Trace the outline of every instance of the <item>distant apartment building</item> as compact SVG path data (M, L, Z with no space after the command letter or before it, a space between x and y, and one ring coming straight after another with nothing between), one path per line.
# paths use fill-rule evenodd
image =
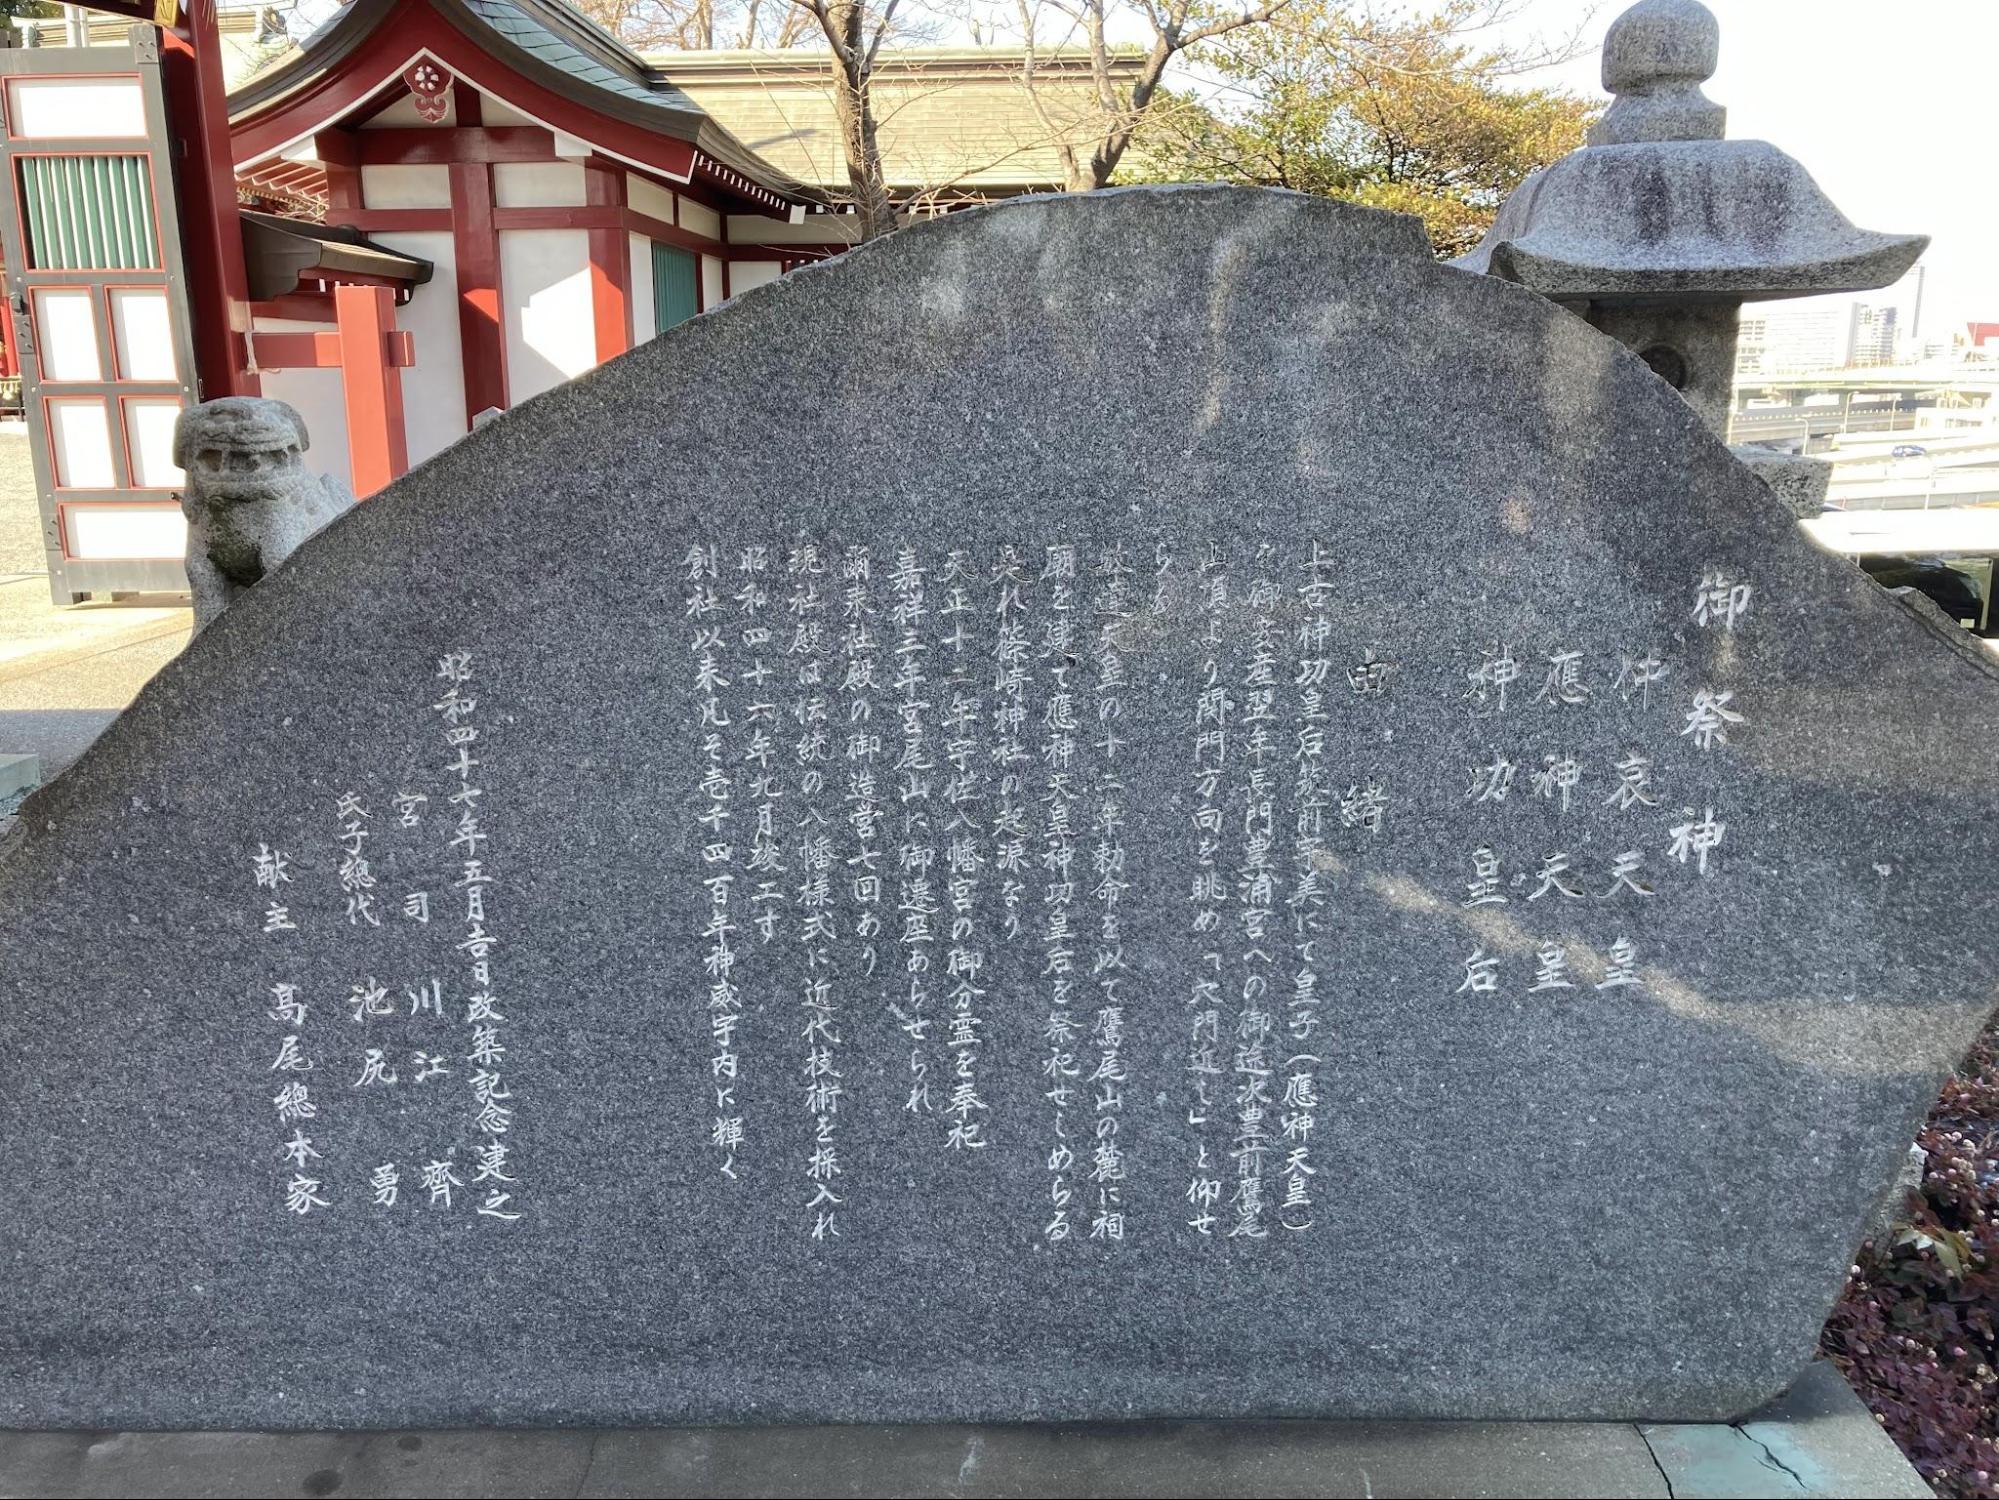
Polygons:
M1810 300L1788 303L1758 303L1745 306L1739 324L1737 377L1840 368L1848 362L1854 326L1851 303Z
M1922 360L1930 346L1922 338L1926 268L1918 265L1899 281L1864 300L1849 298L1812 298L1744 306L1739 325L1737 378L1863 367L1877 367Z
M1895 306L1878 306L1857 301L1851 308L1846 364L1852 368L1897 364L1901 333L1899 308Z

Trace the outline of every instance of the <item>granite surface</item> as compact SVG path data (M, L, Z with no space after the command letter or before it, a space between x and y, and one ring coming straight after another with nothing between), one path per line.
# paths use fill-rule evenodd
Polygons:
M1416 222L1282 194L1188 188L1026 201L917 228L749 294L490 424L318 535L197 639L72 769L30 800L0 860L0 1424L145 1429L1307 1416L1703 1420L1739 1417L1792 1381L1937 1084L1995 1002L1999 677L1797 533L1790 515L1639 360L1526 290L1430 263Z
M1928 236L1883 233L1857 228L1831 203L1803 165L1771 143L1751 140L1669 140L1584 147L1533 173L1508 199L1481 243L1454 264L1521 283L1553 298L1613 303L1768 300L1888 286L1907 272L1928 245Z
M1782 452L1772 447L1749 443L1731 444L1730 451L1768 485L1783 505L1800 519L1816 517L1825 511L1832 470L1831 462L1824 459Z
M1600 75L1605 91L1616 96L1611 108L1588 128L1587 143L1592 146L1666 140L1719 139L1725 134L1726 110L1706 98L1700 86L1715 73L1720 53L1720 27L1712 12L1698 0L1641 0L1621 13L1606 31L1602 51Z

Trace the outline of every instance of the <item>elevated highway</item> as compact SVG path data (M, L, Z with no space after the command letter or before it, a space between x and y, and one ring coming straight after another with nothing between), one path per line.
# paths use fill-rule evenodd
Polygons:
M1980 427L1999 392L1999 365L1977 363L1874 367L1738 377L1731 420L1732 440L1749 442L1803 439L1813 451L1828 438L1861 435L1892 437L1917 432L1920 413L1961 411ZM1925 431L1940 433L1934 418Z

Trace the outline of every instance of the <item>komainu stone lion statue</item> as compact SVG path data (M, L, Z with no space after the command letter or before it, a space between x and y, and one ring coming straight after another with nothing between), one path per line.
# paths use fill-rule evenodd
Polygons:
M183 412L176 425L173 458L187 476L181 505L189 523L186 556L197 632L218 617L237 597L279 566L297 546L355 502L342 485L304 471L300 454L310 446L306 426L296 410L281 401L248 397L229 397L208 401Z

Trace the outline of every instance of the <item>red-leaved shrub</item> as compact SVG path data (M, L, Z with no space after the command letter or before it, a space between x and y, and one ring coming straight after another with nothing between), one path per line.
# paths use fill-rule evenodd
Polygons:
M1821 1340L1821 1351L1838 1365L1909 1459L1941 1496L1999 1497L1999 1347L1994 1325L1999 1319L1999 1025L1988 1031L1945 1088L1917 1143L1928 1153L1921 1189L1912 1193L1893 1230L1864 1246Z

